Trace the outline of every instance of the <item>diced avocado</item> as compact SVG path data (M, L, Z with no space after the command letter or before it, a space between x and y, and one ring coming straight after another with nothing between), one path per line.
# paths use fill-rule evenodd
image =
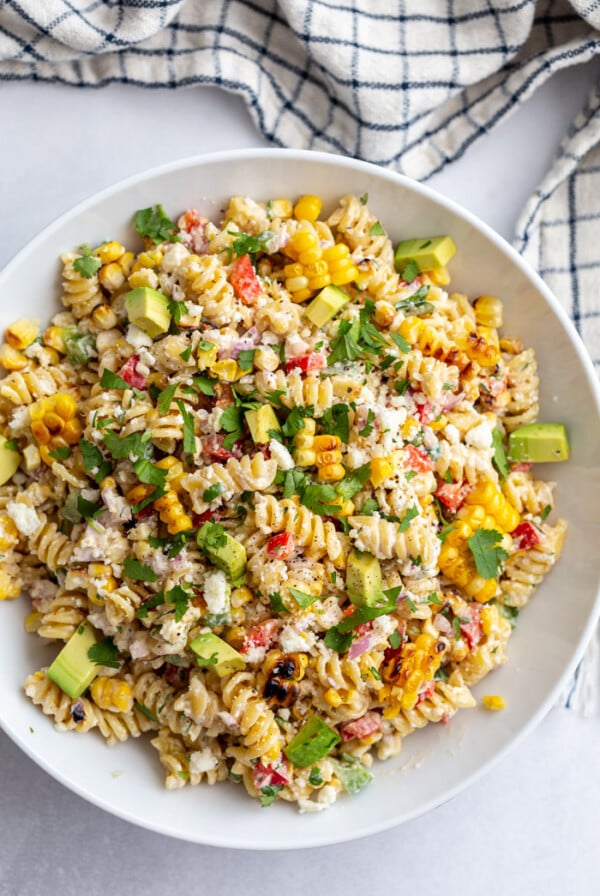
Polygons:
M197 537L198 544L212 563L231 577L234 581L240 578L246 566L246 551L244 546L227 532L222 526L207 521L199 531Z
M402 241L398 244L395 253L395 262L396 270L401 273L410 261L414 261L420 272L435 269L445 266L456 253L456 247L451 237L447 236L415 238Z
M171 315L169 311L167 297L150 287L139 287L127 293L125 297L127 313L130 322L145 332L153 339L169 330Z
M0 486L9 481L18 469L21 459L21 455L15 448L11 447L11 443L0 436Z
M510 460L520 462L550 462L568 460L570 449L566 430L564 424L554 423L535 423L525 425L516 429L509 435L508 452Z
M328 285L319 292L304 311L304 316L317 327L322 327L328 322L341 310L343 306L349 302L350 298L342 289L334 285Z
M98 673L100 667L88 657L88 650L98 642L95 631L89 623L84 623L79 626L48 669L47 676L57 684L60 689L73 699L79 698L89 686Z
M382 575L379 560L370 553L353 550L348 557L346 572L346 588L350 601L357 606L374 607L381 598L382 592Z
M263 444L269 442L272 437L269 430L281 431L279 422L271 405L264 405L257 409L245 411L245 418L253 440L255 444Z
M199 657L199 665L213 669L220 678L245 668L245 660L243 656L226 642L212 632L204 632L190 642L189 647Z

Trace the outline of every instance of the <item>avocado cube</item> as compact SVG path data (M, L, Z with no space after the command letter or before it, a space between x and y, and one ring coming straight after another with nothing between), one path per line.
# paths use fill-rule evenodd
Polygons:
M98 673L99 666L88 657L88 650L97 643L96 631L86 622L79 626L48 669L47 676L65 693L74 700L80 697L89 686Z
M264 405L257 409L245 411L245 418L252 438L255 444L265 444L271 440L270 430L280 431L281 429L278 419L271 405Z
M244 546L227 532L221 525L210 522L206 522L199 531L197 537L198 544L212 563L227 574L234 580L239 579L243 573L246 565L246 551Z
M0 436L0 486L9 481L18 469L21 460L21 456L18 451L11 447L7 440Z
M369 607L376 606L381 599L382 593L382 575L379 560L370 553L353 550L348 557L346 572L346 588L350 601L356 606Z
M508 448L509 459L518 462L551 462L567 460L569 456L570 450L567 433L564 425L556 423L532 423L518 428L509 435Z
M171 320L171 315L169 311L169 301L167 297L150 287L139 287L126 294L125 298L127 314L130 322L145 332L153 339L168 332Z
M305 310L304 315L307 319L317 327L322 327L328 322L342 309L345 304L349 302L350 298L342 289L334 285L330 285L323 288L315 297Z
M395 267L400 274L409 262L415 262L420 272L435 269L445 266L456 253L456 247L451 237L445 236L417 238L401 241L398 245L395 252Z
M198 665L213 669L219 677L223 677L245 668L245 660L243 656L227 643L212 632L204 632L190 642L189 647L198 657Z

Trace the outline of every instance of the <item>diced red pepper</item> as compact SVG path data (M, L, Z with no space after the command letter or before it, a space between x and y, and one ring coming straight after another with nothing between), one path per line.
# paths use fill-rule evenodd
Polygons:
M226 437L227 433L213 433L203 439L203 449L205 453L209 455L210 459L216 461L223 461L233 457L241 458L241 452L234 443L233 451L224 448L222 443Z
M544 539L544 535L531 521L522 521L510 534L514 541L518 551L528 550L540 544Z
M258 624L248 631L239 652L244 653L253 648L258 647L264 647L269 648L276 641L276 634L278 627L278 619L270 619Z
M381 729L381 715L374 711L369 711L358 719L344 723L341 727L342 739L346 741L356 738L362 740L366 739Z
M286 532L282 532L271 537L267 543L267 554L272 559L287 560L294 554L296 544L295 539L293 534Z
M299 355L289 358L286 362L285 370L289 373L293 368L298 368L303 372L319 370L325 367L327 363L325 356L317 353L310 353L312 354Z
M244 304L249 305L254 304L255 300L262 292L262 287L252 265L249 254L243 254L235 263L230 273L229 278L235 294Z
M470 488L463 483L441 483L436 490L434 494L445 507L450 511L454 513L458 510L463 503Z
M481 606L477 604L470 604L464 612L464 617L460 618L467 618L468 622L460 622L460 628L461 634L466 643L469 650L473 650L478 644L481 639L483 632L481 622Z
M416 403L415 415L421 424L425 425L433 421L437 415L437 413L432 404L428 401L421 404Z
M373 621L368 621L361 624L354 629L354 631L358 637L359 637L371 631L373 627ZM345 618L353 615L353 614L357 609L356 605L350 604L344 610L341 617Z
M418 705L422 702L430 698L433 694L435 690L435 680L433 679L428 681L425 688L419 692L417 699L416 705Z
M412 445L406 445L404 449L405 453L403 464L405 468L413 470L417 472L427 472L433 470L434 465L431 459L420 449Z
M121 378L127 382L132 388L141 389L146 388L147 382L146 376L137 372L137 366L140 360L138 355L134 353L128 360L118 373Z
M178 223L180 227L189 233L195 228L200 225L200 217L199 212L195 209L189 209L184 214Z
M265 787L280 786L286 786L289 782L289 774L287 766L284 762L278 761L265 766L259 760L253 768L253 783L256 789L260 790Z

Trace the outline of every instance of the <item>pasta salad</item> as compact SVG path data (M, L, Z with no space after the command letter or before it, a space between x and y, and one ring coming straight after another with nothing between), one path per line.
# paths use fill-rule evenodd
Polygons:
M25 693L62 730L85 732L95 727L110 745L149 732L170 789L228 780L240 783L265 806L287 799L304 812L323 810L343 791L354 794L370 782L372 761L397 755L406 736L429 723L447 723L458 709L476 706L470 688L503 662L516 617L559 556L566 523L550 521L554 483L533 478L531 462L566 459L569 447L561 424L540 423L535 352L502 329L503 302L493 296L470 297L450 290L449 264L456 249L450 236L412 236L394 246L364 196L345 195L327 215L318 196L304 195L295 201L232 196L218 225L191 208L174 223L160 204L135 213L138 246L127 247L113 240L62 255L62 307L45 329L35 320L18 320L7 329L0 355L0 598L31 601L25 629L48 643L49 663L26 678ZM502 697L492 693L482 699L488 709L502 709Z

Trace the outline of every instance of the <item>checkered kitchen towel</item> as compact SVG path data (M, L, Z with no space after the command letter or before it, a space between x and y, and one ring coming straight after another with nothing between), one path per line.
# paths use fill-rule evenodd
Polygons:
M462 154L476 139L502 120L556 70L587 61L600 51L600 0L280 0L106 0L6 0L0 4L0 79L56 81L85 88L119 82L151 87L174 87L209 83L244 96L258 129L274 144L338 152L392 167L416 179L425 179ZM597 285L600 251L593 232L600 213L600 96L595 92L566 137L554 165L526 207L519 222L516 245L545 278L578 327L596 365L600 365L600 302ZM599 707L600 685L599 642L595 642L563 702L591 711Z

